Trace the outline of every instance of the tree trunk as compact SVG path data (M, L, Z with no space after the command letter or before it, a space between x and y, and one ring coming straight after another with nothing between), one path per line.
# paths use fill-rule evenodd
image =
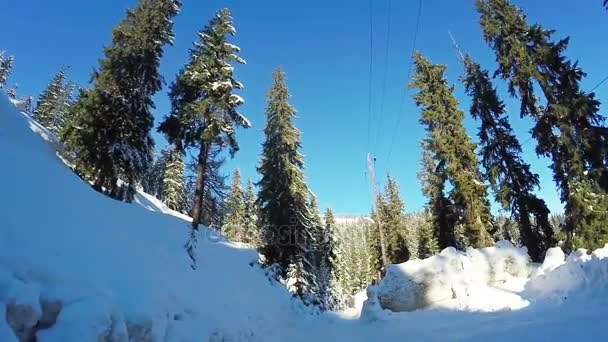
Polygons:
M201 222L203 200L204 196L205 172L207 167L208 151L209 150L208 143L204 141L202 141L198 159L197 168L197 179L192 212L192 226L194 230L198 230L198 226Z

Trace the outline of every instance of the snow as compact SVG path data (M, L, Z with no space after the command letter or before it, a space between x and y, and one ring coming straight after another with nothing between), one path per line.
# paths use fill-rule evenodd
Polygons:
M423 260L412 260L402 264L388 266L386 275L376 288L381 306L394 311L412 311L427 307L454 309L472 311L490 311L519 309L528 306L529 302L512 293L522 289L529 276L529 258L525 249L516 248L508 242L502 240L494 247L484 248L480 250L469 248L465 254L453 248L447 248L438 255ZM495 300L487 301L488 296Z
M34 337L40 341L142 340L147 341L319 341L420 340L429 341L596 340L605 335L604 320L608 311L608 247L593 252L577 251L566 258L556 250L551 250L543 266L530 264L523 250L502 242L489 249L460 251L450 249L428 259L389 266L385 280L355 297L356 308L337 313L315 313L294 300L283 286L270 280L257 264L258 254L253 250L232 245L212 230L202 228L198 235L197 269L193 271L183 246L190 234L189 218L170 210L152 196L139 192L133 204L114 201L96 192L72 172L58 156L53 138L27 116L17 112L4 95L0 94L0 176L2 192L0 199L0 341L16 341L16 331L22 339ZM452 295L411 312L393 312L382 309L381 304L391 286L398 291L393 297L408 302L412 294L401 291L413 283L409 279L434 279L438 299L449 286Z

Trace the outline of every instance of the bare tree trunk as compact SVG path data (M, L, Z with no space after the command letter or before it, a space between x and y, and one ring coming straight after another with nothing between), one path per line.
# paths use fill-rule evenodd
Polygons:
M201 222L202 210L204 195L205 173L207 167L209 146L208 147L208 143L203 140L200 148L197 166L197 179L192 212L192 226L194 230L198 230L198 226Z

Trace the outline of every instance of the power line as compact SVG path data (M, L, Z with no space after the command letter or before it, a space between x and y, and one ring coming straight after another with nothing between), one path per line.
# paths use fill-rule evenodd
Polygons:
M382 125L384 110L387 83L389 67L389 55L391 36L391 20L392 4L392 0L388 0L387 9L387 32L385 46L385 60L382 91L381 99L380 114L378 119L377 130L374 141L373 148L375 150L377 146L378 139L382 128Z
M371 136L372 110L372 93L373 71L373 0L369 0L369 39L369 63L368 96L368 109L367 142L368 149L369 151Z
M419 3L415 29L411 53L410 56L410 62L408 70L407 78L407 82L409 83L413 67L413 56L416 49L417 41L421 20L423 4L423 0L419 0ZM389 149L387 160L387 167L390 162L395 141L398 134L402 118L406 95L407 95L404 90L401 100L400 105L399 114L397 118L397 123L394 130Z
M592 92L598 88L604 83L607 81L608 81L608 76L605 77L605 78L600 81L597 85L590 90L590 92Z

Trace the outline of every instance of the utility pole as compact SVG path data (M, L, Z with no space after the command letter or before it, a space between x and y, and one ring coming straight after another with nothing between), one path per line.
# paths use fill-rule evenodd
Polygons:
M372 158L370 153L368 153L367 158L368 170L370 177L374 208L375 212L378 213L378 209L377 202L379 197L377 189L373 163ZM381 276L389 262L387 256L383 225L381 222L377 222L380 238L381 253L382 261Z

